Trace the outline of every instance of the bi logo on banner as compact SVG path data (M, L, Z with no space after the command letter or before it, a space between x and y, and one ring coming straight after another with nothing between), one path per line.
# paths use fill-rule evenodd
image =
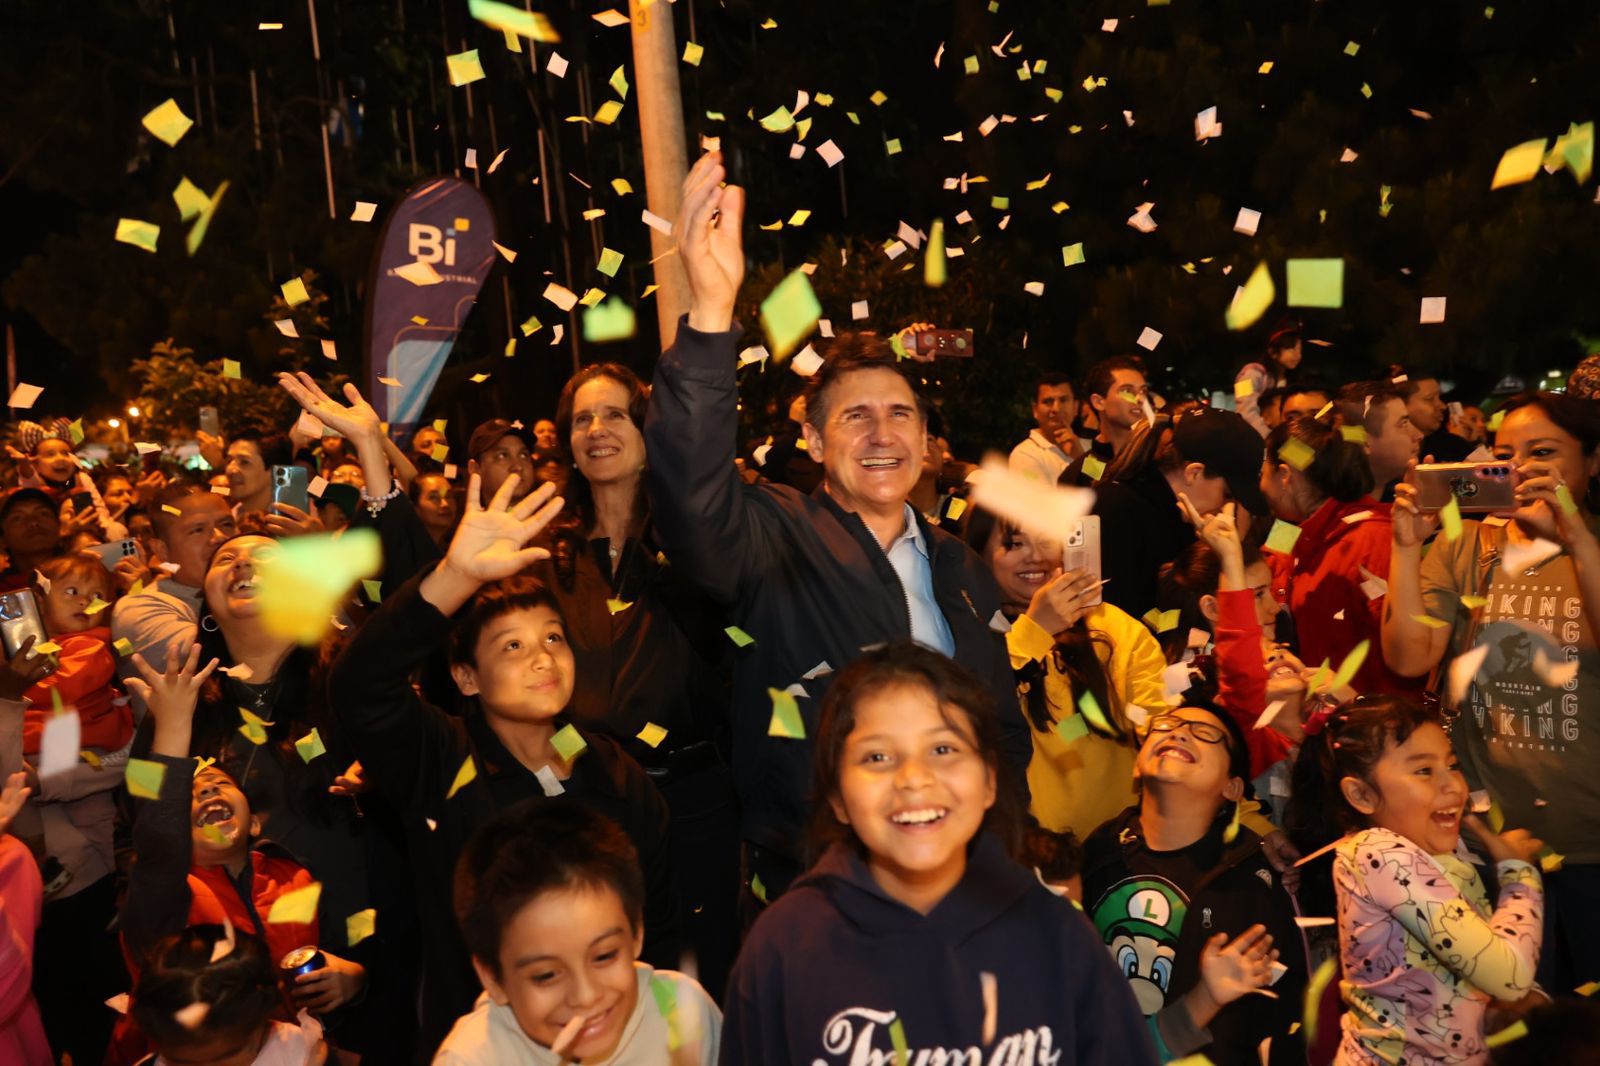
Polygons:
M456 244L455 235L457 228L446 230L431 225L410 223L408 233L408 254L418 261L428 263L441 263L452 267L456 265Z

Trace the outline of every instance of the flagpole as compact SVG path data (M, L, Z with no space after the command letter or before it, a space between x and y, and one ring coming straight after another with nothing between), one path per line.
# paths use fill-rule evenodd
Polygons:
M677 221L682 183L688 168L682 103L671 5L663 0L629 0L635 76L648 208L659 217ZM657 290L654 294L663 351L672 344L680 316L688 311L688 287L682 264L675 253L675 237L651 229L652 255Z

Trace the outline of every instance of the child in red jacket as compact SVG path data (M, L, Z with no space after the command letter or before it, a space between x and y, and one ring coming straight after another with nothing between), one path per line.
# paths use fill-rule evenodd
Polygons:
M125 697L116 686L116 660L110 644L109 611L114 593L110 574L94 554L74 554L48 560L37 569L35 580L43 621L57 660L54 670L33 684L23 696L30 704L24 719L24 754L31 760L38 755L45 722L54 712L53 691L66 711L76 711L80 726L80 747L101 758L126 746L132 738L133 722ZM34 650L51 651L48 644Z
M135 655L133 662L144 678L130 678L127 685L146 702L155 724L150 760L132 760L128 772L129 792L145 800L136 807L133 835L136 856L120 918L124 944L133 972L162 938L196 925L228 925L263 939L275 963L299 948L319 944L317 885L309 871L271 842L255 841L260 822L236 782L221 767L187 757L198 688L218 665L215 660L197 671L199 648L195 646L181 667L176 646L171 650L164 675ZM322 950L323 967L296 976L286 992L285 1020L299 1007L324 1016L357 997L365 986L365 968ZM144 1048L125 1018L112 1058L132 1062Z

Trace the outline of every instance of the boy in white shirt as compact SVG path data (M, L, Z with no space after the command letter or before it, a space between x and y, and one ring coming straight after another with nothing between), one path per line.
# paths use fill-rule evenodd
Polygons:
M435 1066L562 1066L571 1062L601 1066L711 1066L718 1058L721 1012L695 979L636 962L643 940L644 889L635 849L620 826L585 805L557 802L515 806L481 828L462 854L456 875L454 907L484 991L472 1012L458 1020L434 1059Z

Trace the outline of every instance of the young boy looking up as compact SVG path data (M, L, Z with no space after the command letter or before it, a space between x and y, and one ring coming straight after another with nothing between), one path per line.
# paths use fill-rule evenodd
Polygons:
M454 894L456 914L484 991L473 1011L457 1021L433 1062L447 1066L555 1066L572 1061L617 1066L708 1065L717 1061L721 1012L693 978L636 961L643 944L644 884L635 849L621 828L603 815L577 804L525 804L509 809L474 834L457 867Z
M1227 713L1211 706L1189 705L1151 718L1134 767L1141 801L1095 831L1085 844L1084 896L1089 914L1130 985L1157 1038L1163 1061L1201 1051L1219 1066L1260 1062L1258 1047L1270 1037L1273 1063L1305 1060L1300 1037L1288 1035L1300 1012L1307 967L1289 896L1277 882L1257 834L1237 822L1235 810L1245 797L1249 758L1242 729ZM1271 985L1269 997L1248 996Z

